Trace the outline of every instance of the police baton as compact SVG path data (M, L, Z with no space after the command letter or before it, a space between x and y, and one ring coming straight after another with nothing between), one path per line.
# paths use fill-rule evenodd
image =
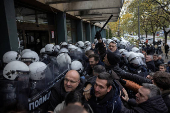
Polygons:
M103 26L99 31L99 33L100 33L110 20L112 18L113 14L112 14Z
M97 38L97 40L101 39L101 34L100 33L110 20L111 19L113 15L112 14L109 18L100 30L96 32L95 39Z

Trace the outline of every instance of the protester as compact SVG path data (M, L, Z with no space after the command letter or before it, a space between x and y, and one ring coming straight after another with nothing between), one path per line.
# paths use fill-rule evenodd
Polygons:
M104 63L100 61L100 59L99 55L95 54L91 54L88 58L89 58L89 64L86 70L87 74L90 76L92 76L93 69L95 65L104 65Z
M161 62L163 64L164 64L164 60L162 59L162 55L159 55L158 58Z
M159 72L160 71L166 72L166 65L164 64L160 64L159 68Z
M169 59L168 58L169 46L166 42L165 47L165 55L166 53L165 58Z
M170 113L170 74L166 72L158 71L160 72L156 72L153 77L153 84L154 84L158 87L159 87L162 93L163 94L161 94L164 101L169 110L169 113Z
M156 69L155 66L153 59L153 56L151 55L147 55L146 58L147 71L150 72L155 72Z
M121 109L121 101L119 96L120 94L119 95L120 91L119 93L119 87L115 81L114 83L112 77L109 73L105 72L102 72L104 73L100 73L97 78L96 81L91 90L91 97L88 101L88 102L92 108L94 112L95 113L119 113Z
M152 84L150 84L144 83L142 87L139 89L137 94L136 95L136 101L131 99L130 100L127 93L124 89L123 91L125 96L122 96L122 99L129 103L132 106L133 105L132 109L130 109L126 108L122 103L122 107L121 112L124 113L142 113L146 112L151 113L168 113L168 109L165 103L160 94L161 94L161 93L158 87ZM158 103L159 101L159 105Z
M163 63L158 59L158 55L156 54L154 54L153 57L154 62L156 70L157 71L159 71L159 65Z
M67 72L64 78L65 79L62 79L54 85L55 86L51 89L51 93L49 103L49 110L52 111L54 110L56 106L64 101L65 97L68 92L76 90L77 91L81 92L84 90L82 90L84 83L84 82L81 78L80 80L80 76L78 72L74 70L71 70Z

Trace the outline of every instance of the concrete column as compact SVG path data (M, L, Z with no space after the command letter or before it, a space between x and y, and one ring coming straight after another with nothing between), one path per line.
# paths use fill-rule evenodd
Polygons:
M98 31L98 27L96 25L95 27L95 31L97 32Z
M101 34L102 38L104 38L103 35L103 31L102 29Z
M76 24L75 20L71 20L71 30L72 28L71 33L72 38L74 45L77 41L76 32Z
M103 33L103 37L106 38L106 30L104 28Z
M91 25L91 42L94 42L95 35L96 33L95 26L93 25Z
M57 22L56 22L54 18L55 18L56 14L50 13L48 13L47 16L48 25L52 25L56 25ZM50 34L49 32L49 43L53 43L57 44L57 35L55 30L54 32L54 38L52 38L52 35L50 30L49 29ZM55 27L56 27L57 26L55 26Z
M77 41L83 41L83 25L82 20L76 20L77 28Z
M91 36L91 27L90 23L87 23L86 26L86 35L87 41L91 41L90 42L92 41Z
M81 24L83 25L83 40L81 41L86 41L87 40L86 37L87 37L86 34L86 24L85 23Z
M57 15L57 32L58 44L60 44L62 42L66 41L67 43L67 33L66 20L66 14L62 12L58 12Z
M16 23L15 14L14 1L12 0L0 0L0 8L1 6L0 15L1 15L0 20L0 41L1 39L0 44L0 59L2 59L3 54L10 50L17 51L18 49L19 44L18 44L17 27Z

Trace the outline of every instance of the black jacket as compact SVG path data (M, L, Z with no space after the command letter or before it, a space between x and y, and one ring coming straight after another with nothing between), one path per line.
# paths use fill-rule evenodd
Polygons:
M165 45L165 53L168 53L169 49L169 46L167 45Z
M132 107L132 109L127 109L122 103L122 113L168 113L168 109L164 101L160 95L158 96L156 96L151 98L144 102L140 104L139 103L137 107Z
M133 73L126 72L123 70L117 65L117 66L112 67L112 70L119 76L124 79L130 80L135 82L136 83L140 85L142 85L142 83L152 83L151 80L150 80L146 78L144 78L136 74L131 74Z
M154 61L155 67L157 72L158 70L159 72L159 67L161 63L162 65L162 63L159 59L156 61Z
M62 79L54 85L51 90L51 93L49 101L49 105L48 109L51 111L53 111L57 105L61 103L61 102L65 100L65 97L67 93L64 88L64 79ZM81 78L80 81L80 82L77 88L75 89L78 91L82 94L83 92L84 82Z
M170 113L170 90L165 90L163 91L162 92L162 97L165 103L168 108L169 112L167 113Z
M151 46L151 51L150 53L152 56L155 52L155 47L153 46Z
M147 71L150 72L155 72L156 70L155 65L153 59L152 61L146 62L147 67Z
M164 60L162 59L160 59L161 63L164 64Z
M103 61L104 58L106 53L106 48L104 47L104 43L103 42L101 43L97 43L95 47L95 48L98 52L100 56L101 61Z
M146 78L147 74L148 76L148 71L144 65L138 66L136 69L133 65L129 64L128 67L128 71L131 73L136 74L142 77Z

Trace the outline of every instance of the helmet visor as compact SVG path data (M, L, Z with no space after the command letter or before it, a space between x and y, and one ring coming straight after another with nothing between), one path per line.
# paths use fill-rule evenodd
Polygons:
M139 57L135 57L131 59L130 62L131 63L138 65L143 65L144 64L141 58Z

